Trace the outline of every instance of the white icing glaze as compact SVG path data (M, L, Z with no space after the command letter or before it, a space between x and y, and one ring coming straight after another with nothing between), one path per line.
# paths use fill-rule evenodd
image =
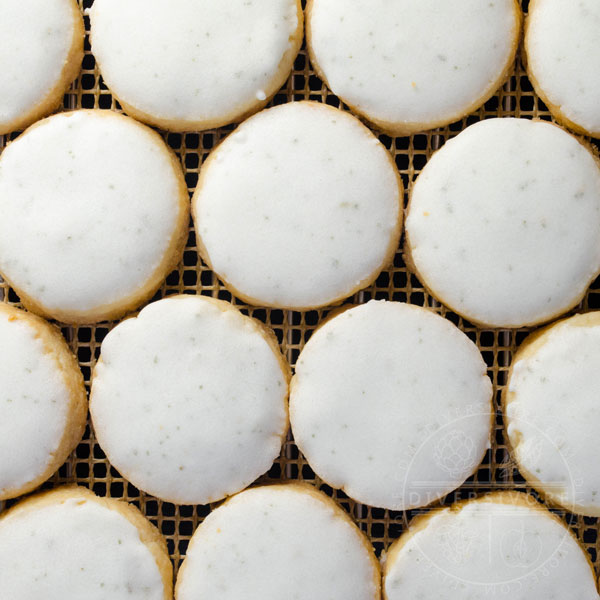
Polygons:
M53 355L47 352L35 329L26 321L12 319L8 313L0 310L0 496L6 491L19 488L41 475L49 465L52 455L58 448L66 426L71 397L65 380Z
M180 0L175 3L164 0L96 0L90 10L92 49L100 64L104 78L119 98L136 109L158 118L178 120L191 123L218 119L222 124L232 121L252 105L266 99L265 90L271 90L285 53L292 50L295 42L291 39L298 27L298 12L296 0L228 0L222 3L211 0ZM290 55L288 71L294 57Z
M0 0L0 128L26 113L45 100L47 94L59 82L63 67L73 40L74 24L71 0Z
M474 600L484 598L509 598L513 600L558 600L569 598L580 600L597 600L595 576L584 552L566 528L546 510L532 500L532 506L509 504L500 501L470 502L459 507L447 508L433 514L424 528L412 535L386 565L384 585L387 600L402 600L406 599L435 600L446 598L457 600Z
M0 520L0 562L2 569L0 580L0 597L15 600L79 600L83 598L90 600L164 600L163 582L152 552L141 542L137 528L118 512L83 498L72 498L61 502L17 513Z
M193 536L177 583L176 600L190 600L218 598L222 600L280 600L284 598L299 600L374 600L379 597L375 582L379 577L362 535L354 525L338 514L327 498L322 499L298 487L281 485L255 488L236 495L208 516Z
M519 464L540 483L539 487L547 492L554 500L585 514L600 515L600 473L596 466L600 452L598 399L600 395L600 384L598 377L600 366L600 318L593 323L587 322L588 316L577 316L552 326L536 343L535 347L514 364L507 397L507 414L508 434Z
M423 308L396 302L373 301L347 311L327 322L315 332L300 354L291 387L290 414L294 438L312 467L322 479L363 503L400 510L426 505L462 484L480 463L489 443L491 423L491 386L482 357L474 344L450 322Z
M179 503L198 504L217 500L242 489L270 468L280 450L282 438L287 430L287 378L274 351L254 322L226 303L217 305L200 296L179 296L149 304L136 318L121 322L103 341L101 355L93 380L90 406L94 427L100 444L114 466L138 487L156 496Z
M576 304L600 269L600 170L591 152L565 131L546 122L504 118L486 120L467 128L432 157L414 184L406 223L407 241L416 270L423 283L443 302L467 318L479 323L507 327L538 323L560 314Z
M590 133L600 135L600 4L595 0L537 0L531 3L526 40L528 67L541 91L552 104L557 106L564 116Z
M108 111L78 111L59 114L41 122L6 147L0 158L0 270L15 286L44 306L49 311L89 312L125 299L145 285L158 269L175 234L180 211L179 180L165 144L135 121Z
M519 21L514 0L498 0L491 2L476 0L455 0L451 2L426 0L313 0L307 27L313 54L332 91L374 121L395 125L430 125L455 120L485 100L499 83L499 79L514 57Z
M282 105L262 112L245 122L220 145L203 168L192 206L198 234L215 272L247 299L262 305L302 308L325 305L350 295L367 280L376 276L398 243L400 220L400 189L396 171L384 146L350 114L310 101Z

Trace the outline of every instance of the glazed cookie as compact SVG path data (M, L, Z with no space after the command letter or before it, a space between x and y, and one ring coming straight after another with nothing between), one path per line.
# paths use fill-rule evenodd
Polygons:
M87 413L87 399L82 375L75 358L58 330L38 317L0 302L0 500L17 497L34 489L56 471L80 441L84 431Z
M300 354L291 386L290 415L295 442L319 477L361 503L396 510L405 510L427 505L458 487L477 469L488 447L492 422L492 384L486 373L486 366L476 346L453 324L427 309L398 302L371 301L345 311L326 322L316 330Z
M600 453L598 401L600 390L598 375L600 364L600 312L593 312L566 319L530 336L521 346L514 357L504 398L505 421L512 453L521 471L531 484L549 500L573 512L590 516L600 517L600 474L595 466L595 459Z
M600 138L600 3L596 0L532 0L529 5L525 42L528 75L536 91L558 121L580 133Z
M429 0L307 0L307 42L312 64L331 90L356 111L378 127L395 135L406 135L448 124L461 118L479 107L493 95L512 70L520 37L522 14L517 0L498 0L491 2L476 0L456 0L449 2Z
M506 118L485 120L469 127L434 154L417 179L412 191L406 222L406 261L427 289L440 301L473 323L493 327L515 327L538 324L556 317L577 305L600 270L600 168L594 155L572 135L548 122Z
M178 576L175 600L205 600L217 598L224 600L254 599L275 600L290 598L297 600L380 600L380 567L369 541L355 525L345 511L326 495L312 487L304 484L291 483L254 488L238 494L211 513L194 533Z
M575 537L561 520L530 496L519 492L496 492L477 499L438 509L417 517L410 523L408 531L392 544L384 560L384 600L402 600L410 598L433 600L450 597L454 600L469 600L486 597L516 600L546 600L552 598L571 598L579 600L598 600L595 574L588 556Z
M5 148L0 159L0 272L19 295L24 305L34 312L69 323L88 323L119 317L151 297L181 256L188 232L189 204L186 185L179 162L157 133L129 118L110 111L82 110L53 116L36 124Z
M79 73L83 56L84 28L83 20L76 0L0 0L0 135L22 129L58 107L68 86Z
M300 310L323 306L338 302L373 282L381 270L391 262L399 242L402 214L402 183L391 156L371 132L350 114L316 102L296 102L275 107L260 113L245 122L212 152L202 168L192 203L200 255L234 294L251 304Z
M241 119L264 106L283 84L289 75L303 39L303 16L300 0L263 0L256 2L233 0L218 2L211 0L180 0L175 3L164 0L95 0L90 12L92 50L107 84L129 114L158 127L175 131L201 130L221 126Z
M149 304L135 318L124 321L111 331L102 343L101 356L93 376L90 407L96 437L111 463L129 480L141 489L165 500L180 504L203 504L219 500L244 488L269 469L278 455L288 428L287 402L289 366L281 354L274 334L259 322L243 315L231 304L203 296L180 295Z
M0 597L13 600L39 599L50 600L107 600L170 600L172 596L172 569L165 540L159 532L133 505L109 498L100 498L85 488L72 486L66 486L25 499L0 516L0 562L2 569L0 580Z

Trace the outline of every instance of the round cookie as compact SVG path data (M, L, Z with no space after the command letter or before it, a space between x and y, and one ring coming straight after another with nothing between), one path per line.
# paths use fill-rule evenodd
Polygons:
M513 456L526 479L550 501L572 512L596 517L600 517L600 474L595 466L595 458L600 452L598 402L600 387L597 376L600 366L600 311L575 316L552 325L528 337L514 356L503 398L505 421Z
M22 501L0 516L0 562L2 569L0 580L0 597L21 600L36 598L47 600L106 600L170 600L172 596L172 569L165 540L156 528L133 505L110 498L100 498L85 488L73 486L63 486Z
M350 309L327 321L316 330L300 354L291 386L290 417L295 441L319 477L361 503L396 510L405 510L427 505L458 487L477 469L489 445L493 414L491 402L492 384L486 373L486 366L476 346L453 324L427 309L398 302L372 301Z
M38 317L0 302L0 500L17 497L34 489L54 473L78 444L84 432L87 414L87 399L82 375L75 358L58 330Z
M303 39L303 16L300 0L263 0L256 2L237 0L218 2L211 0L181 0L175 3L164 0L95 0L90 12L92 49L106 83L128 113L155 126L174 131L202 130L221 126L239 120L263 107L288 78Z
M134 318L122 322L104 339L92 383L90 409L97 438L111 463L137 487L162 499L181 504L204 504L219 500L244 488L269 469L279 453L288 428L287 394L290 369L280 351L274 334L259 322L243 315L231 304L204 296L181 295L167 298L147 306Z
M525 47L528 75L536 91L558 121L579 133L600 137L600 4L595 0L532 0L529 5L528 18L526 24Z
M307 44L313 66L331 90L347 104L379 128L396 135L406 135L448 124L461 118L479 107L492 96L512 71L521 31L522 14L517 0L498 0L491 2L476 0L455 0L451 2L431 0L307 0Z
M300 310L323 306L338 302L370 284L392 260L399 242L402 216L402 183L391 156L371 132L350 114L316 102L294 102L268 109L246 121L212 152L202 168L192 204L200 255L234 294L250 304Z
M529 495L517 492L495 492L480 498L437 509L417 517L410 523L408 531L392 544L384 560L383 600L402 600L409 598L428 600L450 597L454 600L468 600L485 597L515 600L546 600L550 598L576 598L580 600L598 600L595 572L587 554L574 535L560 519Z
M453 310L475 324L493 327L516 327L538 324L556 317L577 305L600 270L600 169L596 157L573 136L549 122L505 118L485 120L469 127L432 156L413 186L406 222L406 262L430 293Z
M218 598L225 600L251 599L276 600L291 598L298 600L380 600L380 566L369 541L354 524L346 512L325 494L306 484L289 483L254 488L235 495L210 514L195 532L187 549L187 555L179 571L175 594L176 600L194 600Z
M27 308L39 314L69 323L88 323L119 317L151 297L181 256L188 232L189 208L187 189L179 162L157 133L129 118L110 111L84 110L55 115L37 123L4 149L0 161L0 272L15 290Z
M49 113L59 106L68 87L80 70L83 57L84 25L80 10L76 0L0 0L0 135L22 129Z

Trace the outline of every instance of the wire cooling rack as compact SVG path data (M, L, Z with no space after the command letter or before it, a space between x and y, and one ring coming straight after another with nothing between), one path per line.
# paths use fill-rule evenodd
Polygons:
M519 489L535 493L524 481L509 456L500 408L500 397L514 352L530 330L479 329L441 306L427 294L418 280L408 272L399 248L392 266L381 274L375 283L349 300L361 304L373 298L401 301L431 308L454 323L470 337L481 350L493 382L496 414L492 445L479 469L461 488L445 497L439 504L447 504L495 489ZM107 461L88 422L83 441L56 474L41 487L47 489L66 483L84 485L100 495L108 495L134 503L165 535L176 572L185 554L190 537L213 506L175 506L141 492L123 478ZM382 134L378 136L394 157L408 193L416 177L434 151L470 124L489 117L515 117L551 119L550 113L534 92L525 72L522 61L517 58L514 73L501 90L480 109L466 118L449 126L409 137L393 138ZM154 300L176 293L205 294L232 302L244 312L266 323L275 331L283 351L293 366L300 351L314 329L327 314L327 310L300 312L249 307L231 295L197 255L194 231L191 223L188 242L181 264L167 278ZM399 512L373 508L354 502L342 492L330 488L317 478L289 435L273 468L257 482L302 480L314 483L336 500L371 539L378 555L401 534L416 511ZM63 109L94 108L121 110L103 83L91 52L88 36L89 20L85 16L86 32L85 53L81 73L65 97ZM194 190L202 163L210 151L234 126L198 133L164 134L164 138L181 159L190 195ZM304 47L295 62L292 74L271 104L310 99L347 109L313 72ZM91 371L98 357L102 340L115 323L110 322L92 326L62 327L62 331L79 360L88 389ZM599 520L555 511L571 527L588 552L597 572L600 567ZM600 283L600 279L592 285L577 312L600 308ZM0 301L20 306L17 295L0 278ZM93 0L79 0L82 10L90 7ZM0 139L0 150L15 134ZM0 505L0 511L14 503L10 501ZM523 10L527 10L528 0L522 0Z

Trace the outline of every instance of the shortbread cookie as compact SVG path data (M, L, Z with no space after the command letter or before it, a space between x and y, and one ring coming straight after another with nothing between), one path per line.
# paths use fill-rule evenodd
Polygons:
M566 319L530 336L521 346L513 359L507 388L504 393L504 409L509 441L520 470L530 483L549 500L573 512L596 517L600 517L600 474L596 465L596 458L600 453L598 398L600 398L600 312L593 312Z
M473 323L494 327L518 327L547 321L576 306L600 270L600 168L594 155L573 136L548 122L505 118L482 121L469 127L434 155L419 176L412 190L406 222L406 260L424 285L436 298Z
M239 120L264 106L287 79L303 39L303 16L300 0L264 0L252 2L244 0L180 0L173 2L166 0L95 0L90 12L92 50L107 84L129 114L158 127L176 131L201 130L220 126Z
M39 317L0 302L0 500L12 498L33 490L57 470L80 441L84 431L87 413L87 399L82 375L76 360L59 331Z
M600 3L596 0L532 0L529 5L525 42L528 75L536 91L558 121L580 133L600 138Z
M390 548L384 560L384 600L403 600L407 599L436 600L447 598L454 600L472 600L476 598L495 598L515 600L540 600L557 599L598 600L595 574L588 555L563 522L529 495L516 492L496 492L477 499L437 509L414 519L407 530Z
M152 295L181 256L188 232L189 204L186 185L179 162L157 133L131 119L110 111L94 110L59 114L37 123L4 149L0 161L0 272L16 291L27 309L69 323L83 323L115 318L136 307Z
M290 414L294 439L316 473L331 486L342 489L351 497L365 504L397 510L405 510L429 504L461 485L479 466L489 444L492 421L492 384L486 373L486 366L476 346L453 324L427 309L398 302L371 301L366 304L347 310L323 324L312 336L300 354L291 386Z
M83 20L76 0L0 0L0 135L22 129L58 107L68 86L80 71L83 55L84 29Z
M299 600L380 600L380 568L369 541L355 525L345 511L326 495L310 485L291 483L254 488L238 494L211 513L194 533L178 576L176 591L176 600L237 600L241 599L280 600L284 598Z
M2 569L0 580L0 597L13 600L45 599L51 600L172 600L172 569L165 540L156 528L133 505L109 498L100 498L83 487L65 486L28 498L0 516L0 562Z
M205 504L240 491L269 469L278 455L288 428L287 402L289 366L281 354L274 334L259 322L243 315L231 304L203 296L180 295L149 304L136 318L126 320L111 331L102 343L101 356L93 376L90 407L96 437L111 463L129 480L141 489L165 500L180 504Z
M405 135L451 123L470 113L489 99L512 71L521 31L521 11L517 0L497 0L493 2L478 0L394 0L307 0L307 42L312 64L330 89L356 111L380 128L396 135Z
M234 294L251 304L302 310L338 302L371 283L391 261L399 242L402 214L402 184L391 156L370 131L351 115L323 104L311 102L298 102L279 106L260 113L244 123L213 151L203 166L193 200L193 210L200 254Z

